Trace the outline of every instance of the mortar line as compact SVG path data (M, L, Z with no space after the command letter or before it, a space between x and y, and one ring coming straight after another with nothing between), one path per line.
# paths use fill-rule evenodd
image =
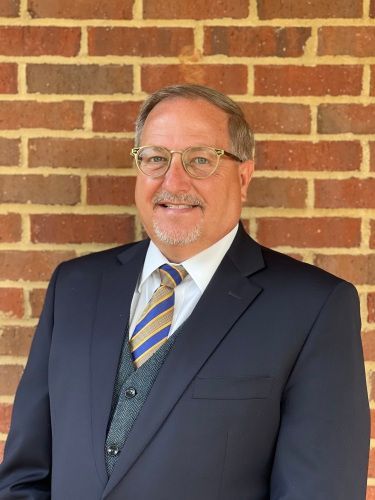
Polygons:
M79 49L78 57L89 57L88 40L88 31L89 27L85 26L81 28L81 31L80 50Z

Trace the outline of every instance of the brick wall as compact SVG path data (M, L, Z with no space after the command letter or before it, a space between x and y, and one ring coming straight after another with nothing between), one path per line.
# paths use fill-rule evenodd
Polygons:
M142 231L136 216L133 197L134 173L129 156L134 118L142 100L159 86L179 82L196 82L218 88L241 103L257 135L256 174L243 215L252 234L263 243L320 266L356 283L361 297L364 342L370 397L375 418L375 91L375 0L316 0L312 1L246 0L174 1L166 0L0 0L0 442L5 441L15 388L22 372L50 273L59 261L141 237ZM375 450L370 470L368 499L375 499Z

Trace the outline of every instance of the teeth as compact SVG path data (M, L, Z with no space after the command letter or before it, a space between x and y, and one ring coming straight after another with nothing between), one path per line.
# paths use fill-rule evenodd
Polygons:
M178 209L193 208L189 205L171 205L165 204L165 205L167 208Z

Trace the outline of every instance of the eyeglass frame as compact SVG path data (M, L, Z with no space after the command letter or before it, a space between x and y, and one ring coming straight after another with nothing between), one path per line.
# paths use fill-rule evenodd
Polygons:
M221 156L226 156L238 162L242 163L242 160L237 156L223 149L206 146L190 146L181 151L175 150L170 150L164 146L146 145L132 148L130 155L134 157L135 162L138 169L141 172L145 175L152 178L158 178L164 176L168 171L171 165L172 161L173 154L176 153L181 154L181 162L186 173L191 177L200 179L204 179L208 178L214 174L218 167ZM188 170L183 160L183 154L190 149L194 149L195 148L205 148L215 152L217 156L217 162L215 167L209 175L203 177L194 175ZM159 148L168 151L170 155L167 167L164 172L158 175L153 175L145 173L140 167L138 163L138 151L145 148Z

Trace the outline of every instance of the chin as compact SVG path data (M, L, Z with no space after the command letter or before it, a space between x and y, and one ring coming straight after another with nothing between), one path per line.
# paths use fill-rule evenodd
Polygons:
M193 227L188 229L179 227L166 227L166 225L160 224L154 220L153 227L153 231L157 239L162 243L175 246L185 246L195 242L199 240L201 236L201 226L197 225Z

